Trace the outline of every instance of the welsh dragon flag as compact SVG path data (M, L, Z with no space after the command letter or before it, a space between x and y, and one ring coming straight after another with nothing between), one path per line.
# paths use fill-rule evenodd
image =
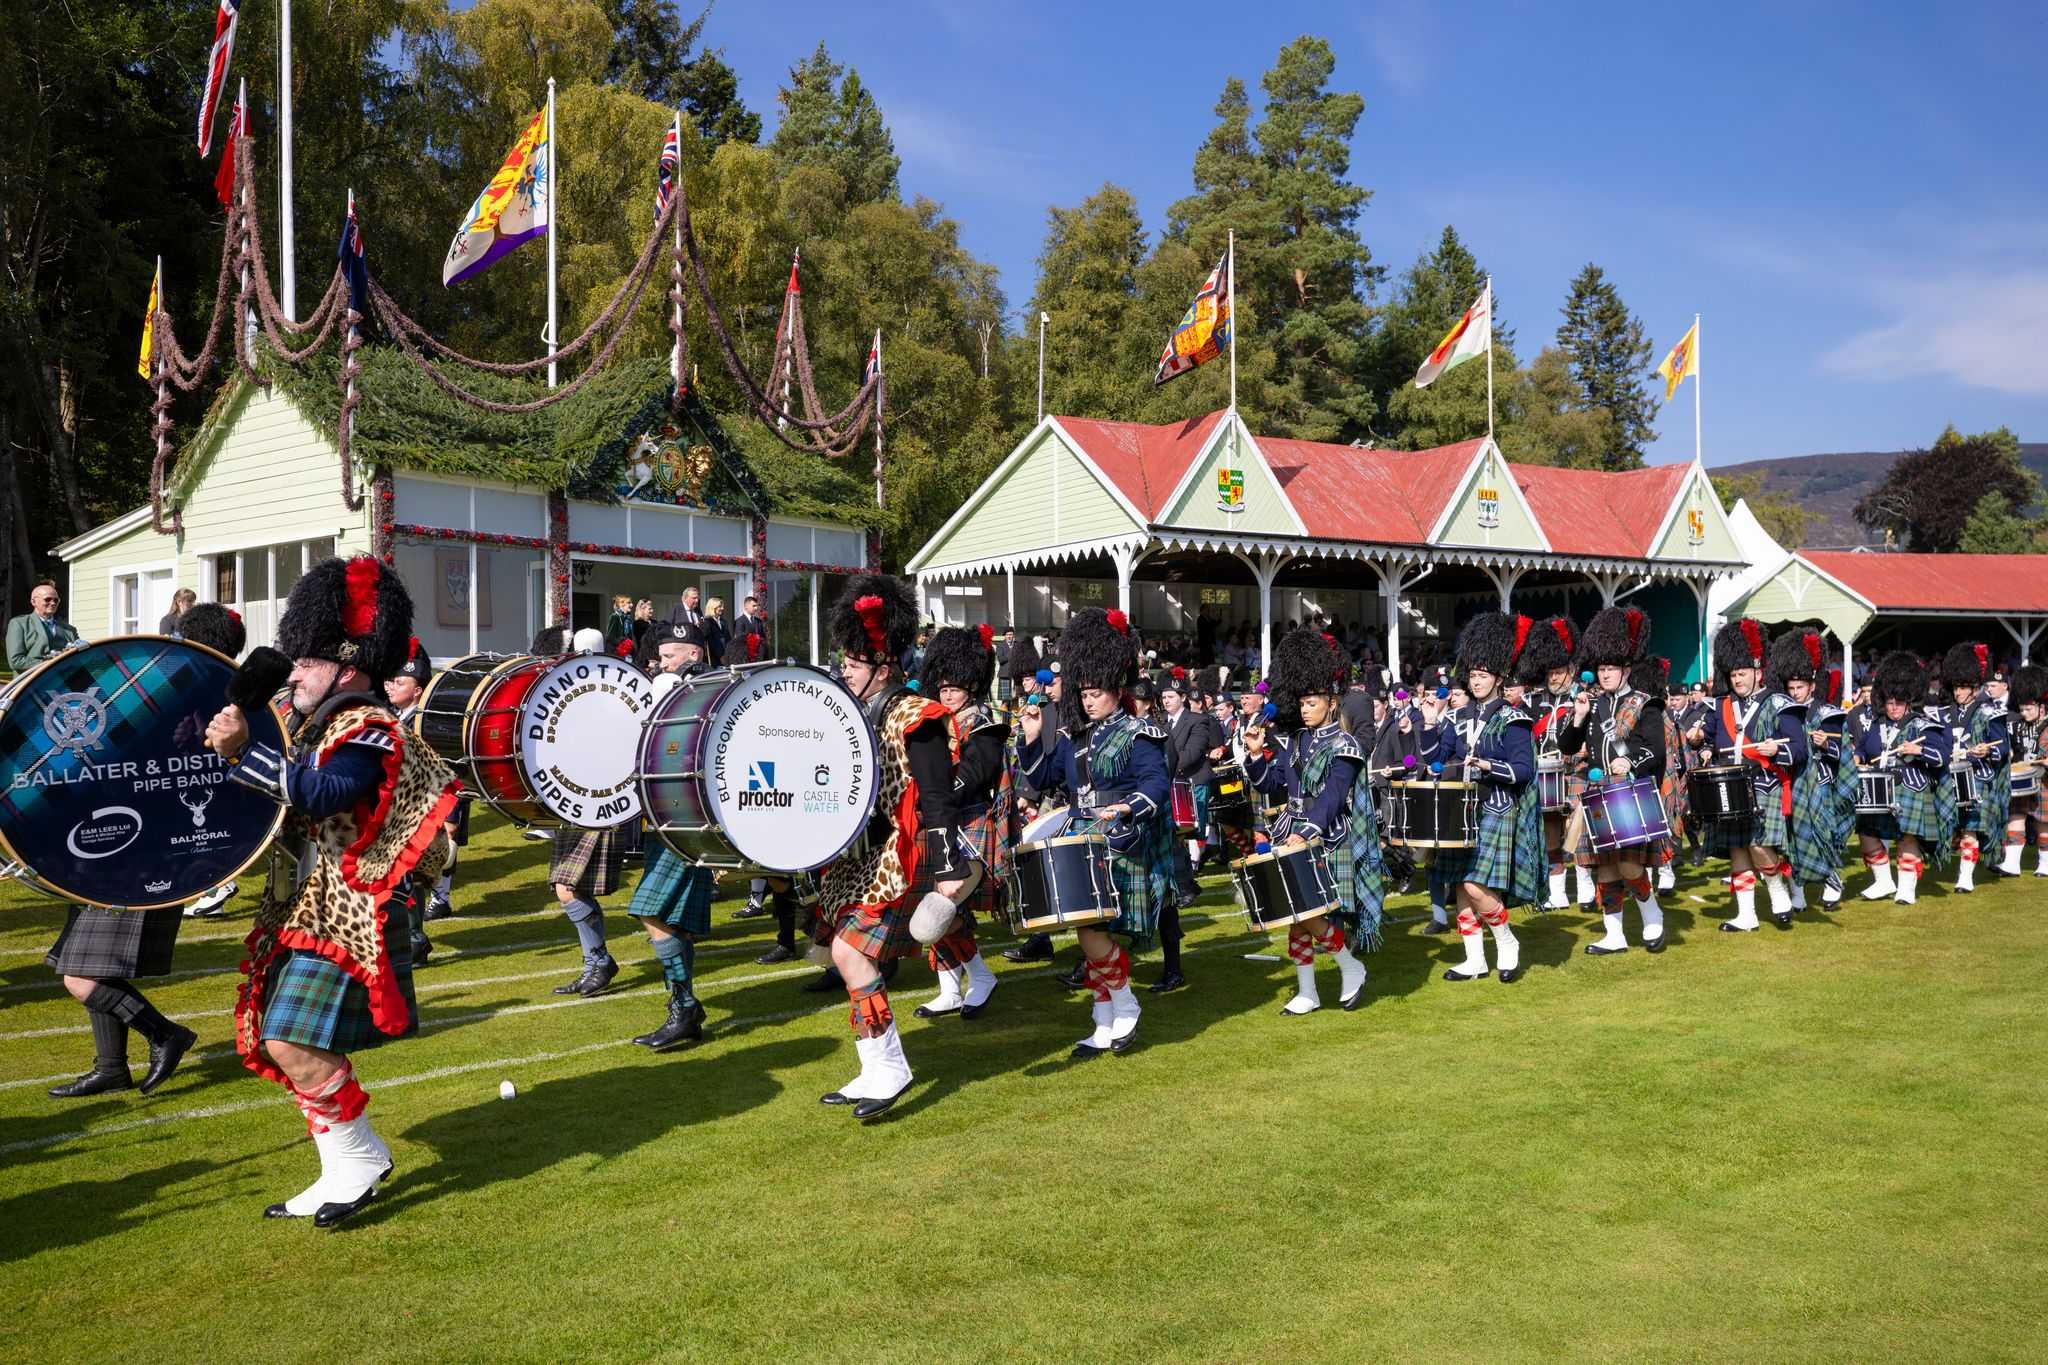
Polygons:
M1491 287L1490 279L1477 299L1430 353L1416 373L1414 383L1417 388L1425 388L1444 373L1465 361L1483 355L1490 345L1491 331Z

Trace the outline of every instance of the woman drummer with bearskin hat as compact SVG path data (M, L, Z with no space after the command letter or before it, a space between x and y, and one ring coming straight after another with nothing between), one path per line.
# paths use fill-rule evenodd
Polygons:
M1975 802L1959 806L1957 826L1960 861L1955 891L1972 892L1983 841L1994 835L2003 841L2010 787L2008 717L2004 706L1983 693L1993 671L1989 649L1983 643L1965 642L1949 648L1941 664L1942 682L1953 702L1943 710L1953 738L1952 759L1959 767L1966 763L1975 783Z
M1108 836L1111 872L1121 909L1114 922L1079 928L1086 983L1093 993L1093 1032L1072 1049L1078 1059L1125 1051L1134 1044L1141 1007L1130 985L1130 956L1110 935L1122 936L1132 948L1142 949L1154 936L1158 914L1171 892L1170 772L1163 728L1137 719L1125 709L1126 693L1137 677L1138 652L1124 612L1089 608L1072 617L1059 642L1062 733L1048 733L1042 717L1026 713L1020 724L1019 771L1025 781L1043 790L1063 774L1074 799L1072 833L1101 833Z
M1892 897L1900 904L1914 904L1918 881L1929 857L1938 865L1954 832L1956 814L1955 791L1947 773L1953 737L1938 708L1926 705L1927 674L1916 658L1906 651L1895 651L1880 660L1872 683L1873 718L1855 744L1859 765L1895 773L1894 809L1888 814L1858 814L1856 824L1861 854L1874 879L1860 895L1869 901ZM1897 842L1896 876L1885 846Z
M1435 851L1435 861L1456 884L1458 932L1464 942L1465 962L1443 973L1447 981L1475 980L1489 975L1481 925L1493 934L1500 981L1515 982L1525 973L1518 942L1509 925L1510 906L1527 903L1541 910L1545 884L1545 858L1540 800L1535 780L1534 719L1525 709L1508 705L1500 694L1536 624L1531 618L1488 612L1469 621L1458 639L1456 652L1476 714L1475 735L1470 739L1458 724L1444 725L1438 760L1430 765L1450 781L1464 776L1482 788L1475 848Z
M1815 631L1796 626L1774 639L1767 663L1765 689L1785 695L1802 714L1809 745L1809 760L1794 781L1790 833L1791 877L1790 896L1794 911L1806 909L1805 883L1821 882L1823 908L1839 904L1842 888L1839 872L1844 843L1853 824L1856 792L1853 764L1843 764L1846 714L1834 701L1839 695L1839 672L1826 667L1825 640Z
M1649 617L1635 608L1607 607L1592 618L1581 639L1577 664L1594 672L1597 694L1582 692L1573 699L1571 715L1558 741L1566 755L1583 755L1590 771L1612 780L1647 776L1662 785L1667 761L1663 689L1660 682L1652 692L1636 686L1631 674L1642 661L1650 630ZM1642 924L1643 945L1649 953L1661 953L1666 946L1664 919L1649 873L1650 849L1637 847L1595 854L1588 831L1575 851L1582 862L1591 857L1605 935L1583 950L1590 956L1624 953L1629 947L1624 924L1624 891L1634 899Z
M1719 925L1724 932L1754 932L1760 925L1754 901L1759 880L1767 890L1773 922L1781 929L1791 929L1793 909L1788 878L1790 863L1784 852L1790 840L1794 785L1809 756L1801 711L1783 695L1765 688L1768 646L1761 624L1746 617L1723 626L1714 636L1714 664L1730 691L1710 713L1703 739L1718 762L1745 767L1755 809L1747 821L1714 823L1706 832L1709 850L1729 857L1736 917Z
M936 699L953 713L958 745L955 782L956 816L961 832L982 863L982 878L944 933L927 947L928 960L941 985L937 998L914 1009L916 1017L929 1018L957 1012L963 1018L976 1018L985 1008L998 982L980 953L974 936L977 910L1001 922L1006 919L1006 879L1013 800L1008 758L1009 728L990 707L988 697L996 666L992 629L985 624L973 629L943 627L931 637L923 661L917 692L926 699Z
M2032 764L2038 769L2047 750L2048 715L2044 715L2044 698L2048 698L2048 669L2029 664L2014 670L2009 681L2007 704L2011 708L2008 723L2012 762ZM2036 877L2048 877L2048 820L2043 819L2042 799L2037 787L2035 794L2009 798L2002 873L2019 876L2029 820L2034 822L2037 853Z
M1303 847L1312 839L1323 841L1340 906L1333 916L1317 916L1290 926L1287 952L1296 969L1298 988L1281 1013L1299 1016L1320 1009L1314 963L1317 950L1331 954L1340 968L1340 1003L1349 1012L1363 1004L1367 970L1354 953L1378 948L1383 896L1379 830L1364 748L1342 724L1337 706L1347 662L1335 640L1312 627L1299 627L1278 643L1267 676L1279 726L1288 732L1275 749L1267 747L1262 723L1247 729L1247 779L1259 791L1286 797L1286 810L1271 833L1276 847Z

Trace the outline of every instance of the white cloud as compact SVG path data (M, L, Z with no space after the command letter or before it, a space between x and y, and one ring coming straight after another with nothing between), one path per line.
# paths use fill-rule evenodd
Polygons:
M1428 75L1429 29L1435 25L1433 11L1414 0L1377 5L1374 13L1358 22L1370 55L1386 87L1397 96L1412 96L1423 91Z
M1853 335L1823 355L1821 365L1830 373L1854 378L1896 380L1943 376L1971 387L2024 396L2048 396L2048 350L2037 343L2042 318L2048 317L2048 274L2038 270L1963 269L1944 273L1893 275L1872 281L1876 307L1890 320Z

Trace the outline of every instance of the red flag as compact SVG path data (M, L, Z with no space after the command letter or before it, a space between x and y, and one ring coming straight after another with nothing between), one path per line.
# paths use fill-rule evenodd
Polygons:
M239 139L247 135L248 121L245 85L233 111L228 138L214 182L219 201L224 208L231 207L234 199L236 175L236 146Z
M198 114L197 143L199 155L203 158L209 154L215 113L224 90L225 78L230 66L239 14L240 0L219 0L215 35L209 57L207 77Z

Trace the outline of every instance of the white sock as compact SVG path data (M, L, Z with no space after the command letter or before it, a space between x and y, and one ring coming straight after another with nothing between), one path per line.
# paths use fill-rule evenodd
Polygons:
M444 872L436 881L433 891L433 895L443 900L448 899L452 885L452 873Z
M1789 914L1793 908L1786 874L1782 869L1772 876L1759 879L1764 881L1771 909L1772 915Z
M1466 958L1458 969L1461 973L1470 976L1484 975L1489 969L1484 947L1484 936L1482 932L1476 931L1469 935L1461 935Z
M1788 892L1790 907L1796 911L1804 911L1807 907L1806 895L1804 884L1795 880L1789 882Z
M1368 976L1366 967L1347 946L1338 948L1332 955L1340 970L1340 1000L1349 1000L1363 988Z
M1297 980L1297 990L1295 996L1283 1006L1283 1012L1296 1015L1308 1013L1320 1007L1320 1000L1316 985L1314 964L1296 964Z
M1757 927L1759 923L1755 906L1755 894L1754 887L1737 889L1733 892L1738 914L1732 922L1739 928L1749 929Z
M2048 847L2039 847L2037 854L2037 863L2035 876L2048 877Z
M1662 891L1667 891L1675 889L1675 869L1673 865L1667 863L1660 867L1657 874L1656 889Z
M1871 866L1873 883L1861 893L1862 898L1870 900L1882 899L1894 895L1897 889L1892 863L1888 861L1882 864Z
M1900 867L1896 874L1896 902L1902 904L1914 904L1917 896L1918 871Z
M1499 970L1505 972L1514 970L1519 963L1519 942L1505 918L1491 928L1495 943L1496 958Z
M1839 873L1833 873L1829 878L1822 891L1822 904L1831 906L1838 904L1842 898L1844 888Z
M307 1188L283 1202L288 1215L294 1217L310 1217L324 1204L333 1200L326 1192L330 1186L330 1130L311 1135L320 1163L320 1173Z
M1575 865L1577 894L1577 903L1581 906L1592 905L1596 895L1594 878L1592 869Z
M1561 867L1549 874L1549 894L1548 905L1552 908L1563 908L1568 904L1566 886L1566 871Z
M1616 912L1603 912L1602 917L1605 933L1604 937L1594 946L1610 949L1619 949L1628 947L1622 913Z
M876 1044L872 1097L885 1098L898 1094L910 1083L913 1077L903 1052L896 1026L892 1021L884 1035L872 1041Z
M965 964L967 983L963 1002L970 1006L978 1006L985 1003L997 985L997 978L981 955L978 953Z
M2022 845L2015 842L2006 844L2000 866L2001 873L2008 875L2018 875L2022 869L2020 865Z
M1661 938L1664 932L1664 919L1662 910L1656 896L1653 894L1638 901L1637 905L1642 922L1642 937L1646 944L1652 943Z
M1440 904L1432 904L1430 908L1432 925L1448 925L1448 918L1446 908ZM2044 853L2044 866L2048 866L2048 853Z
M1955 885L1960 890L1974 890L1974 878L1977 864L1974 858L1965 856L1960 858L1959 868Z
M839 1093L851 1099L873 1098L875 1094L872 1084L881 1050L880 1038L857 1038L855 1043L861 1069L853 1080L839 1088Z
M937 970L939 994L925 1006L935 1012L950 1012L958 1009L962 1003L959 976L955 970L942 967Z
M1127 983L1111 992L1110 1006L1112 1018L1110 1035L1113 1040L1125 1038L1135 1031L1142 1011L1137 995Z
M359 1115L356 1119L329 1127L331 1161L326 1202L344 1203L352 1202L377 1185L390 1165L389 1149L374 1132L366 1115Z
M1082 1041L1089 1046L1098 1049L1108 1048L1112 1040L1111 1028L1113 1020L1111 1001L1095 1001L1092 1006L1092 1014L1094 1028L1090 1036Z

